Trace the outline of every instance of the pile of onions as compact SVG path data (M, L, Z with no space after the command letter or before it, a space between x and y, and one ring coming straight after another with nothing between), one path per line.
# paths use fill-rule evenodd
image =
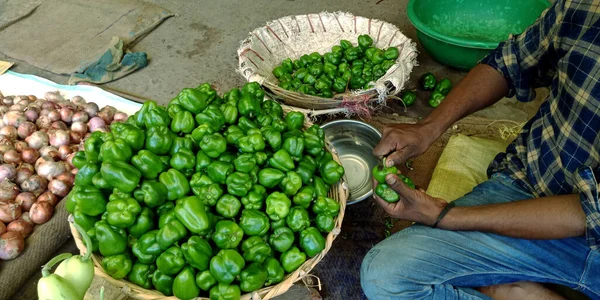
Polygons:
M97 104L85 101L82 97L76 96L69 100L62 97L59 92L47 92L42 99L32 96L4 96L0 92L0 260L8 260L17 257L23 250L25 237L31 234L36 224L43 224L52 218L56 204L71 191L77 171L70 162L73 155L78 151L83 150L83 141L93 131L108 131L108 125L114 122L125 122L127 115L110 106L99 109Z

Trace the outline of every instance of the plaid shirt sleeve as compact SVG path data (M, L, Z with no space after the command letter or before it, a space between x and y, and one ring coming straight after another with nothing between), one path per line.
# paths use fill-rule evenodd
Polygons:
M526 102L535 99L534 87L549 86L555 71L555 64L552 60L556 46L559 41L559 31L563 14L564 0L557 0L551 7L542 13L541 17L521 34L516 36L510 36L508 40L502 43L480 62L496 69L504 76L509 84L508 98L515 96L520 101Z

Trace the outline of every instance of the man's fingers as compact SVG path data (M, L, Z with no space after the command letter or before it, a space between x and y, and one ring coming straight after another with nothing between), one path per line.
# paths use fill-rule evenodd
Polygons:
M385 139L385 135L382 139L376 146L373 150L373 155L379 158L381 158L388 155L388 154L394 150L393 145L390 141Z
M376 195L375 190L378 184L378 182L377 181L373 179L373 197L374 201L382 207L388 214L394 210L395 204L396 203L390 203L382 199L378 196Z
M408 154L406 148L402 148L392 153L388 156L387 155L386 161L387 167L396 166L394 165L398 166L402 164L407 158Z
M400 180L398 176L394 174L388 174L386 177L386 182L390 188L391 188L399 194L401 198L407 198L412 199L414 194L414 190L412 189L401 180Z

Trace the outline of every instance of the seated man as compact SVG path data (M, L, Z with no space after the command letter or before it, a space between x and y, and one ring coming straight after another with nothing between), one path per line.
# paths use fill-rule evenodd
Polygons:
M388 175L386 182L400 194L401 200L390 204L378 198L374 198L391 216L420 223L395 234L375 246L364 258L361 270L361 285L369 299L550 299L558 296L537 283L556 283L580 291L594 299L600 298L600 204L597 177L600 173L600 5L597 1L558 0L525 32L502 43L465 77L430 115L416 124L396 124L385 127L381 141L373 153L379 157L387 156L389 165L399 165L407 159L421 154L450 126L459 119L496 102L505 96L515 96L522 101L534 100L534 87L550 86L550 93L534 117L527 123L513 143L492 162L488 170L489 180L479 185L470 193L450 204L409 188L394 175Z

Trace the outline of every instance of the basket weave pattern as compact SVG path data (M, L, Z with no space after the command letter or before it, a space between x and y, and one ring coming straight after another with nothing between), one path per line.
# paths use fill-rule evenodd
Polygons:
M242 299L270 299L284 293L296 282L303 279L320 262L330 249L334 240L340 233L346 205L349 194L345 177L341 181L330 189L328 196L337 201L340 205L339 215L336 217L334 229L326 236L326 245L324 250L313 258L309 259L295 271L287 275L282 282L242 296ZM122 292L135 299L158 299L177 300L176 296L168 297L155 290L145 289L130 282L123 280L118 280L113 278L105 272L101 264L102 256L95 253L92 257L95 269L95 275L100 277L111 283L115 287L120 288ZM86 246L76 229L72 223L72 215L69 219L70 229L75 241L77 247L82 254L87 252ZM336 150L330 144L326 142L326 149L331 152L334 160L341 164ZM309 119L305 117L304 129L313 125ZM288 113L292 109L284 107L284 112ZM209 299L199 297L198 299Z
M238 50L239 66L238 70L249 82L254 81L258 82L268 89L285 103L292 106L311 109L324 109L355 105L357 102L384 101L388 95L397 95L402 89L416 63L417 52L415 43L408 38L394 25L383 21L357 16L345 12L323 13L284 17L270 22L266 26L256 29L250 33L248 38L244 40ZM362 34L368 34L374 39L374 46L379 48L398 47L399 55L394 66L389 69L385 75L375 82L374 88L338 94L331 98L325 98L303 94L283 89L278 86L278 81L272 74L273 68L280 64L283 59L288 58L297 59L302 55L314 52L324 53L331 51L331 47L344 39L348 40L356 45L357 37Z

